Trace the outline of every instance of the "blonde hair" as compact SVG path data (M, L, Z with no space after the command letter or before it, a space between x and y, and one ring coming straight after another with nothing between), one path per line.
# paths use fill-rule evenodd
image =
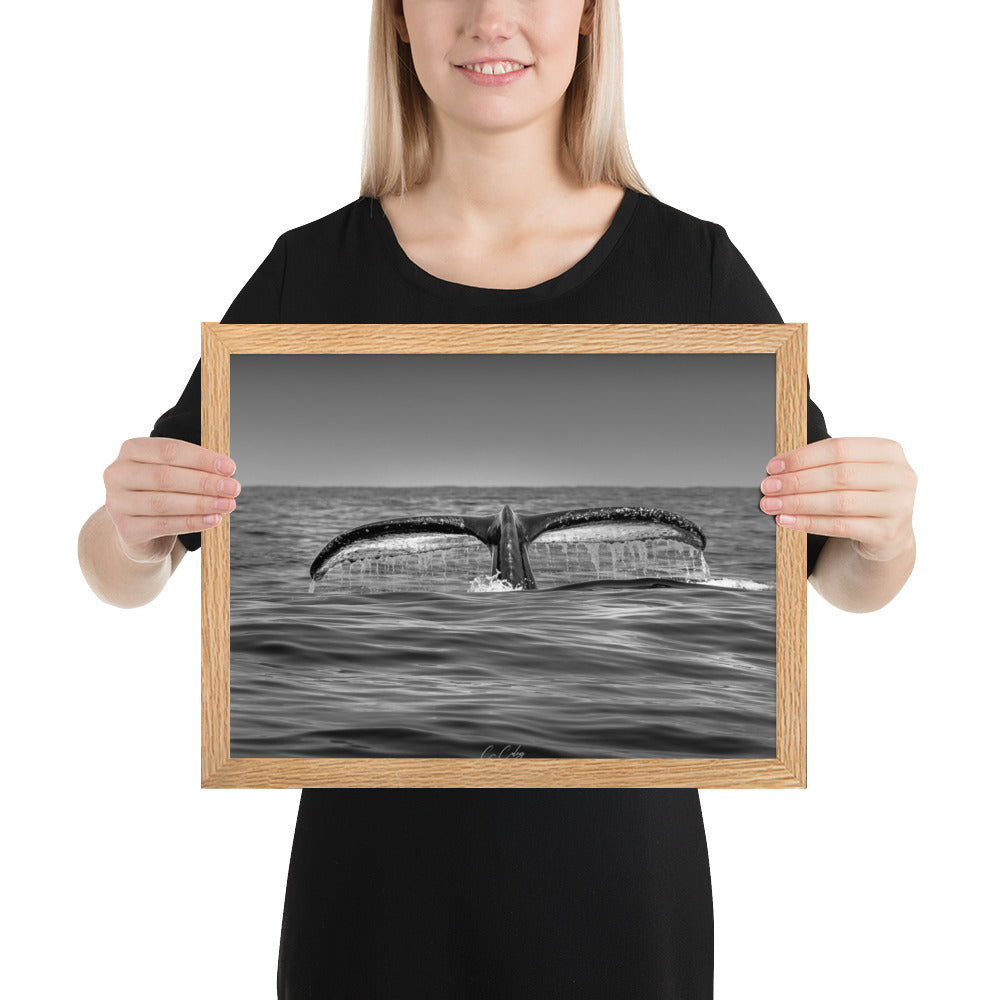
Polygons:
M392 0L373 0L369 48L369 72L363 148L361 196L375 198L400 194L427 179L431 161L431 134L428 98L417 77L409 46L400 37L393 18ZM579 36L577 66L564 98L564 142L582 188L606 182L650 194L633 163L627 142L623 100L623 49L618 0L596 0L592 34Z

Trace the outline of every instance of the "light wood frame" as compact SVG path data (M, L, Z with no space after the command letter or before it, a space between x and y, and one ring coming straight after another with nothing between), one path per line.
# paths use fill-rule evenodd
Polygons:
M806 536L799 531L776 530L776 757L772 759L703 759L699 758L575 759L335 758L230 758L230 538L228 520L204 535L202 549L202 787L806 787ZM228 455L230 448L230 358L232 354L530 354L539 353L774 354L776 384L776 454L806 444L806 324L752 325L229 325L205 322L202 326L202 445Z

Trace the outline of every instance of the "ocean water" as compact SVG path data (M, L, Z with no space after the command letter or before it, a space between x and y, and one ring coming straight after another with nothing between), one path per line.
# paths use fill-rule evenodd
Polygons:
M511 757L578 758L775 757L775 550L773 521L759 511L757 488L654 489L594 487L495 487L333 488L247 486L231 519L231 756L236 757ZM531 545L528 551L538 590L506 590L489 583L490 551L475 539L429 554L335 566L310 592L309 564L333 536L369 521L425 514L495 515L505 503L525 515L578 507L625 505L663 507L694 521L707 536L703 558L672 541ZM677 588L627 589L620 581L679 574L703 579ZM562 583L603 581L585 589L557 589Z

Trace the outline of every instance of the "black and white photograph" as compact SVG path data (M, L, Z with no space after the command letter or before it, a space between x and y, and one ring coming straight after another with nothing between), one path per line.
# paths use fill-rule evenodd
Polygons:
M775 450L775 354L232 354L229 432L242 486L230 527L230 750L232 758L774 758L776 724L775 525L759 508L761 470Z

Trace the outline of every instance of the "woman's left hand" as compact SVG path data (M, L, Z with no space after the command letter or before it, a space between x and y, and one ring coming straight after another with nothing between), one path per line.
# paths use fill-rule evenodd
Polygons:
M765 513L776 515L778 525L815 534L851 539L857 554L868 560L887 562L910 550L914 544L912 515L917 476L906 460L901 445L894 441L878 438L846 438L825 439L776 456L766 465L769 476L760 484L764 495L759 505Z

